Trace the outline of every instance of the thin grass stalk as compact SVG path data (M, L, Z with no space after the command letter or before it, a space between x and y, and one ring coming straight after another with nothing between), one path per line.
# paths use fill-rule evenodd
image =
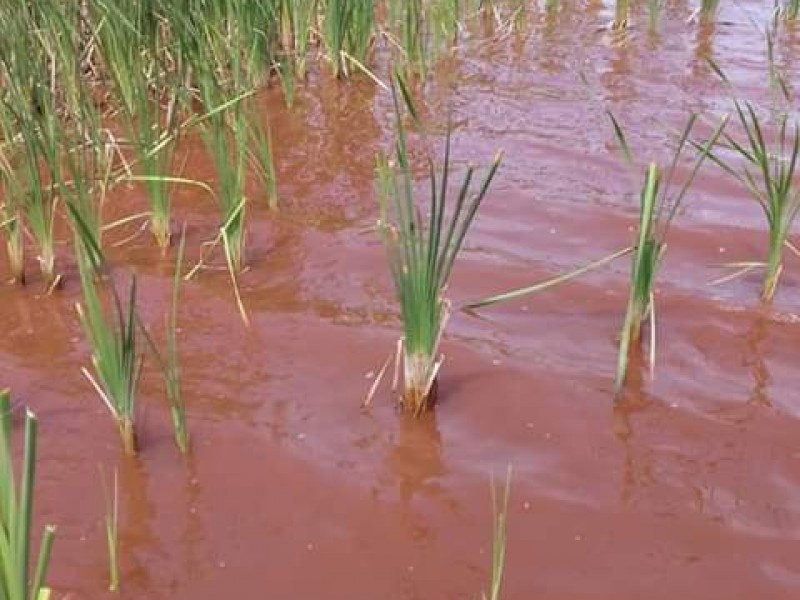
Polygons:
M505 560L507 545L507 534L508 508L510 495L512 470L509 465L505 484L501 498L494 484L491 487L491 494L493 515L492 532L492 560L489 593L483 595L484 600L500 600L505 564Z
M185 228L180 243L173 281L171 308L167 324L166 362L167 366L167 391L176 444L182 453L187 454L189 447L189 436L186 424L186 412L182 394L179 356L177 339L178 323L178 312L185 245Z
M118 474L116 468L113 473L111 490L109 490L101 471L101 478L105 507L104 523L105 527L107 555L108 559L109 591L115 592L120 590L119 549L119 493Z
M142 362L138 347L136 334L138 323L135 310L137 289L135 275L131 280L127 304L125 308L112 283L111 288L113 299L111 318L106 316L93 277L93 270L87 259L79 252L79 269L84 301L75 305L86 337L89 343L94 374L84 367L83 372L101 398L116 422L125 455L136 455L137 447L135 424L136 392Z
M23 454L19 482L15 477L12 457L11 436L12 429L10 391L0 389L0 520L2 524L0 531L0 597L9 600L42 600L49 597L50 591L46 586L46 579L55 532L54 527L47 525L44 529L33 573L30 572L33 548L31 536L34 495L38 423L34 413L26 410Z

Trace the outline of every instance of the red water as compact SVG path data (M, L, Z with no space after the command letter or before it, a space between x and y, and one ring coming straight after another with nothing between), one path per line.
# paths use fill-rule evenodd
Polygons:
M0 287L0 365L17 401L32 406L41 422L37 517L59 526L50 579L58 598L103 598L107 594L103 496L99 469L120 469L122 598L186 600L229 598L475 599L488 584L491 542L490 477L500 483L513 467L504 599L794 599L800 595L800 377L797 368L800 260L790 257L774 307L759 308L757 274L712 288L721 262L760 259L765 247L765 223L746 193L716 168L704 169L673 227L657 296L658 350L654 378L637 366L621 406L611 402L617 335L627 299L628 261L540 295L452 318L443 347L446 357L436 414L416 422L399 417L388 389L379 393L369 411L359 409L373 373L393 349L400 330L382 248L375 233L374 156L391 141L389 97L367 81L343 84L315 75L288 111L276 94L266 99L275 138L282 209L274 215L253 201L248 252L251 268L240 280L252 327L241 325L225 272L203 271L182 289L180 346L193 452L185 461L175 450L154 365L147 365L140 396L140 458L124 461L110 417L79 371L90 360L73 307L79 295L67 247L59 253L67 276L64 290L41 297L35 280L25 289ZM568 3L551 19L535 14L514 32L471 27L455 55L440 62L420 96L425 114L441 129L452 104L457 156L481 164L502 148L505 162L478 218L449 290L455 303L524 285L627 246L636 220L636 181L621 164L604 110L612 109L625 127L639 163L668 160L671 140L691 109L702 111L708 128L731 104L704 61L710 55L720 62L743 96L767 108L766 45L756 24L766 21L769 2L743 1L724 3L713 31L686 23L688 3L669 2L658 38L646 34L643 15L623 43L600 28L612 15L600 2ZM124 283L131 268L140 276L142 317L159 336L168 303L173 257L162 258L145 235L111 251L115 278ZM216 233L217 209L191 189L176 192L175 221L187 220L190 258ZM797 32L784 30L777 40L777 62L790 82L797 82ZM140 190L117 190L109 215L122 215L146 209ZM188 144L185 176L211 179L210 161ZM109 245L129 232L110 232Z

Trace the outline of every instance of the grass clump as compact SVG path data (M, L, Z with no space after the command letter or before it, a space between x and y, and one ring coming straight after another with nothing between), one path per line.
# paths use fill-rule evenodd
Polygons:
M397 138L393 161L382 155L378 161L381 211L379 229L388 253L388 260L400 306L404 333L398 355L402 354L403 378L401 407L417 416L434 402L437 377L443 358L439 353L439 344L451 309L445 293L452 269L470 226L500 165L500 154L495 158L477 189L473 189L474 167L469 167L463 177L455 199L451 199L449 187L454 168L451 157L451 134L449 129L445 142L442 175L438 178L434 162L429 159L430 194L428 219L423 219L421 207L416 197L403 124L404 113L398 100L397 87L401 89L411 114L415 115L407 90L399 76L393 92L396 115Z
M0 390L0 597L6 600L46 600L51 596L45 582L56 530L48 524L44 529L32 578L30 571L33 547L31 532L34 500L34 483L35 477L38 423L34 413L26 411L22 462L18 481L15 476L12 456L11 437L12 423L10 396L9 390Z
M79 259L81 281L83 293L83 303L77 303L77 311L85 334L90 346L94 375L86 368L81 369L112 415L116 422L125 454L134 455L137 450L135 426L136 391L142 362L138 347L136 331L138 324L135 312L136 300L136 280L134 275L131 281L127 307L123 305L112 283L112 314L109 318L104 309L90 268L85 259Z
M768 225L768 248L765 262L737 263L740 274L757 268L764 269L764 274L760 297L764 303L772 302L784 268L784 247L797 251L789 242L789 236L800 207L800 190L795 181L800 150L800 124L795 120L791 122L788 115L782 114L777 117L777 138L771 143L764 135L765 125L752 105L735 101L736 114L745 138L742 142L729 134L724 135L724 146L744 160L744 166L737 167L717 153L710 155L714 161L745 186L762 210Z

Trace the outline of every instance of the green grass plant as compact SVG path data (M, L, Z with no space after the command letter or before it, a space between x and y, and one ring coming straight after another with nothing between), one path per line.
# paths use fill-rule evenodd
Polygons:
M100 24L95 34L121 108L129 139L134 151L138 168L150 199L150 229L159 246L166 248L170 242L170 223L171 203L170 198L172 150L178 135L178 102L181 95L181 73L169 74L161 61L162 51L147 46L156 43L145 38L142 32L148 29L141 24L150 17L141 13L142 5L135 3L113 3L97 0L97 19ZM131 7L137 11L129 15Z
M34 414L26 410L23 449L19 480L15 477L11 443L12 421L10 394L9 390L0 390L0 597L6 600L47 600L50 596L50 589L46 587L46 579L55 532L54 527L48 525L44 528L34 569L31 573L33 547L32 530L38 423Z
M175 442L181 453L186 454L189 450L189 436L186 424L186 412L182 393L180 364L177 339L178 325L178 312L185 246L185 227L179 245L172 288L171 305L166 321L166 339L164 353L160 352L144 326L141 329L162 371L166 388L166 393L173 429Z
M439 345L450 311L450 304L444 295L452 269L470 226L500 165L500 155L496 157L477 189L473 190L474 167L469 167L463 177L454 201L450 196L450 185L454 169L451 157L451 137L449 129L445 143L441 177L438 177L433 161L429 160L430 194L428 219L423 219L421 206L416 197L403 124L404 114L398 99L397 87L401 88L404 99L410 98L400 77L393 89L396 118L397 138L392 163L387 156L379 157L377 169L380 189L380 212L379 229L388 253L388 261L400 307L404 333L402 341L403 389L401 396L401 407L417 416L434 403L437 377L443 358L439 353ZM416 114L409 101L409 112Z
M365 69L374 34L374 26L375 0L326 0L323 21L323 39L329 61L336 77L343 78L348 77L351 71L350 65L354 64L361 70Z
M111 288L113 299L111 316L105 311L94 280L94 272L86 258L80 255L79 268L83 294L83 302L77 304L77 310L86 338L89 343L94 374L86 368L81 369L106 406L116 422L125 455L134 455L137 451L135 424L136 393L142 362L137 341L136 294L136 278L132 277L126 307L122 303L112 283Z
M737 100L735 106L739 124L745 140L738 140L734 135L725 133L723 147L733 151L744 163L741 167L716 152L710 156L715 162L744 185L761 208L768 226L768 248L765 262L737 263L743 272L758 268L764 269L761 293L761 300L766 303L773 301L784 267L784 248L793 249L788 239L800 207L800 189L795 180L800 149L800 124L785 114L779 115L776 122L777 136L771 143L764 133L766 125L751 103L741 103Z
M36 67L21 60L11 60L6 54L0 54L3 80L7 82L0 100L0 131L3 141L0 151L0 170L5 189L6 218L10 220L7 230L15 280L24 281L25 275L22 260L22 233L27 229L36 244L40 268L49 284L56 280L54 232L57 200L53 184L58 175L59 163L60 124L52 98L45 92L31 92L31 86L13 75L13 69L20 68L24 73ZM31 110L31 93L37 97L35 110ZM39 90L40 86L34 83L32 90ZM14 52L21 52L20 48L14 47Z
M618 398L625 383L632 348L641 344L642 331L645 324L649 319L650 349L649 363L652 370L655 361L656 339L654 290L666 248L668 232L680 206L701 166L724 130L728 119L723 119L706 143L697 145L698 152L688 176L675 194L671 192L671 185L684 148L688 145L698 115L692 114L681 134L670 165L666 173L655 163L650 163L646 169L640 193L639 222L636 234L631 269L629 295L624 321L619 336L619 348L615 381L615 394ZM633 164L632 155L620 125L613 115L609 114L615 134L628 163Z

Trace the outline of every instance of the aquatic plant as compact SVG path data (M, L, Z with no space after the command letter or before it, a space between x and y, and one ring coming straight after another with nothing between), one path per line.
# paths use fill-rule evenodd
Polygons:
M175 442L182 454L186 454L189 449L189 436L186 424L186 413L182 393L180 367L177 339L178 325L178 311L185 245L185 226L179 244L172 289L171 305L166 321L166 337L165 350L162 354L144 326L140 327L149 346L161 369L165 381L166 393L173 429Z
M136 293L136 276L131 277L127 306L123 305L112 282L110 287L113 299L111 317L107 316L96 287L92 267L79 250L79 269L84 301L75 305L90 348L94 375L85 367L82 371L106 406L116 422L124 451L128 455L134 455L137 450L135 426L136 391L142 362L137 342Z
M349 76L348 64L353 63L361 69L365 69L365 64L372 40L374 25L374 0L326 0L325 7L323 29L323 39L327 53L328 59L333 69L334 75L341 78Z
M735 263L740 275L754 269L764 268L764 275L761 292L761 300L767 303L773 300L783 269L783 251L786 247L798 253L789 241L789 235L800 208L800 189L795 181L798 159L800 155L800 124L795 120L790 123L790 117L785 114L778 115L777 138L771 144L764 135L764 126L754 107L749 103L741 104L737 99L734 103L739 123L746 139L739 142L733 135L725 133L723 146L735 152L745 162L744 166L738 167L724 158L717 152L711 154L712 160L743 184L760 206L768 225L768 248L766 262Z
M130 144L134 149L140 180L144 183L150 202L150 229L159 246L166 248L170 242L170 217L171 209L170 188L174 178L169 177L172 158L172 149L177 140L179 129L177 106L182 92L181 72L169 74L162 60L158 47L150 48L151 40L145 39L146 21L152 16L143 14L141 6L107 2L99 0L95 3L99 25L95 35L101 56L111 79L124 119Z
M13 276L18 282L25 282L23 255L23 232L26 226L36 244L40 268L49 285L57 279L55 271L55 245L54 232L56 212L56 195L52 184L58 169L59 125L52 99L42 92L41 99L36 101L37 110L31 110L31 93L24 79L28 70L36 67L16 61L11 61L5 53L0 53L0 61L5 88L0 104L0 134L4 142L0 147L0 172L5 190L4 199L7 241ZM22 73L13 73L19 67Z
M26 410L22 462L18 482L14 474L11 439L12 424L10 390L0 390L0 597L9 600L48 600L51 591L45 585L56 528L48 524L44 528L32 577L30 571L33 548L33 542L31 532L33 515L38 423L34 413Z
M671 194L670 187L683 150L689 141L698 116L691 114L682 132L666 175L656 163L650 163L646 170L640 193L639 222L636 234L631 268L629 296L625 315L619 338L619 348L615 381L615 395L619 395L625 382L631 349L641 343L641 335L645 322L649 320L650 345L650 368L654 367L656 342L654 289L665 250L668 232L682 202L701 166L722 133L727 122L725 117L708 140L702 144L695 144L698 151L691 170L683 184L675 194ZM608 113L617 139L628 163L633 164L632 156L621 127L613 115Z
M379 157L377 167L380 190L380 209L379 230L388 252L388 261L401 311L404 333L398 355L402 354L403 384L400 406L418 416L434 403L437 377L443 358L439 353L439 345L450 310L450 304L444 295L452 269L470 226L500 165L501 157L497 155L477 189L473 191L474 167L469 167L464 175L454 202L450 201L449 188L454 169L451 157L451 129L446 135L441 178L437 177L435 164L429 159L430 195L428 220L422 218L422 209L417 200L407 149L403 110L398 99L399 86L411 114L416 114L402 79L397 77L392 91L396 115L396 139L393 162L385 155Z

